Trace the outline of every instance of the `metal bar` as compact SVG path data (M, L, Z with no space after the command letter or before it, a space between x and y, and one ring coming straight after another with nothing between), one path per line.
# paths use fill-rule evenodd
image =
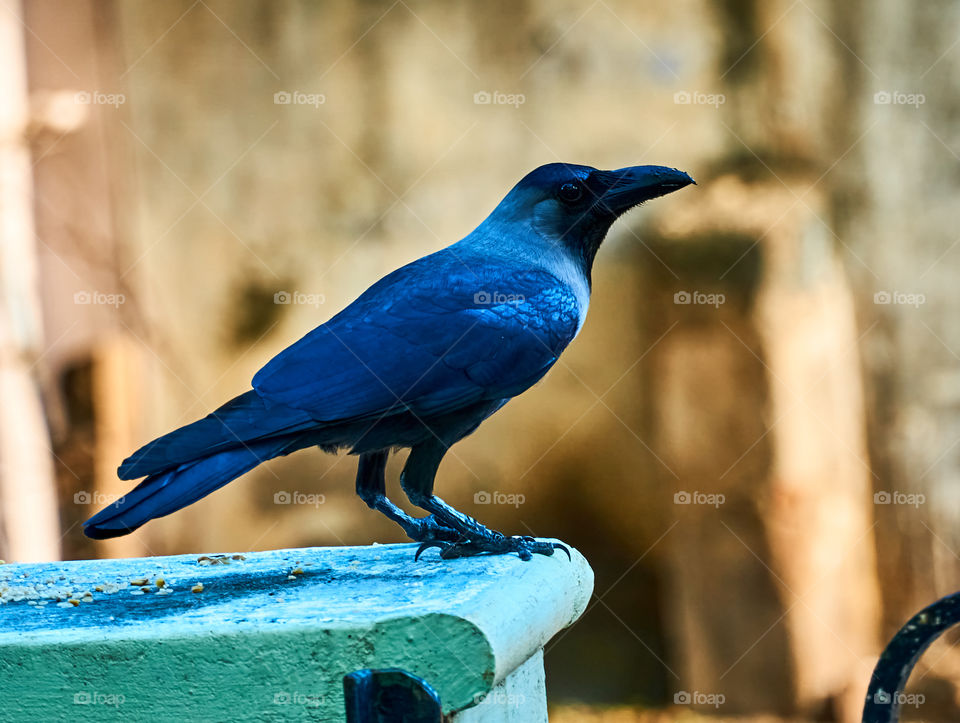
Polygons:
M443 718L439 695L425 680L400 669L391 668L378 670L362 669L348 674L343 678L347 723L390 723L401 720L407 723L441 723Z
M960 591L943 598L920 611L899 630L884 650L873 672L867 694L862 719L863 723L896 723L899 719L899 708L904 696L903 690L916 663L925 650L947 629L960 621Z

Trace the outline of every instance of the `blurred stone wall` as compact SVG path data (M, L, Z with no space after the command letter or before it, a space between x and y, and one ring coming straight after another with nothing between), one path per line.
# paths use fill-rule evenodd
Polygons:
M438 490L450 503L507 532L561 536L585 552L597 571L597 596L583 620L547 648L551 699L668 704L680 690L725 695L724 714L764 712L852 720L882 634L917 607L956 587L951 483L955 474L953 371L960 348L949 317L954 230L950 212L959 140L953 137L954 5L680 0L654 3L497 2L454 5L428 2L230 3L76 3L65 26L56 2L33 0L26 5L33 92L123 94L123 103L92 102L79 129L35 138L38 197L38 226L50 250L45 273L53 415L63 417L59 446L62 490L123 494L111 471L133 447L205 413L247 388L253 373L275 353L343 307L379 276L468 234L524 172L557 159L609 168L656 162L689 170L701 184L635 212L615 228L598 258L590 316L580 337L546 379L453 449L439 472ZM303 452L268 464L188 509L147 526L131 538L96 545L96 554L147 554L398 541L402 535L352 494L355 459ZM67 554L91 554L75 527L93 508L65 504ZM927 506L871 505L873 493L924 491ZM923 305L873 303L877 291L925 292ZM117 307L70 302L81 291L124 294ZM922 106L877 102L874 92L926 93ZM694 504L693 493L724 497L720 504ZM512 496L513 504L486 504L494 492ZM388 466L394 481L403 459Z
M875 475L877 537L885 599L884 633L889 636L913 611L960 588L960 526L960 327L957 313L958 235L956 202L960 177L960 133L958 129L960 57L957 41L960 5L940 0L908 6L885 0L845 9L839 16L854 31L851 51L844 56L845 76L863 90L853 97L847 109L852 122L842 130L851 149L842 166L833 211L837 232L845 243L848 269L854 284L869 391L871 460ZM960 660L954 647L943 646L920 663L956 680Z

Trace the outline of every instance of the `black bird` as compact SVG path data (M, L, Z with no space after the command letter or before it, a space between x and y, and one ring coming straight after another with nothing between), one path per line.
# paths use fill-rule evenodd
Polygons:
M398 523L423 549L437 545L445 558L485 553L552 554L557 545L527 537L503 536L450 506L432 492L438 467L448 447L475 431L484 420L543 377L584 324L591 292L591 269L598 249L612 223L629 208L695 183L686 173L667 167L641 165L608 172L585 166L556 163L540 167L525 176L474 231L458 242L400 268L376 282L348 307L277 355L253 377L253 387L204 418L151 441L124 461L117 472L122 479L146 477L134 490L85 522L85 534L96 539L126 535L148 521L185 507L269 459L315 445L330 453L343 448L358 456L357 494L370 506ZM400 481L409 501L430 514L419 519L408 515L385 497L385 465L391 449L411 448Z

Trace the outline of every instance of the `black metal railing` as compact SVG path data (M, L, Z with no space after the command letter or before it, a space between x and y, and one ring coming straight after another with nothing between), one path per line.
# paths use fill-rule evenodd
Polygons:
M365 669L352 672L343 678L347 723L394 723L399 720L408 723L440 723L443 719L439 695L424 679L400 669L392 668L377 670Z
M904 690L910 675L920 656L945 630L960 622L960 591L941 599L914 615L897 633L884 650L873 672L867 694L862 719L863 723L895 723L899 718L900 705L907 697Z

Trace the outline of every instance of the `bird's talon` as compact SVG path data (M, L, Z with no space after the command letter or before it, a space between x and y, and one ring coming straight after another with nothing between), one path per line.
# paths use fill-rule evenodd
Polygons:
M501 535L488 539L469 539L463 538L451 542L436 540L425 541L419 547L414 559L418 560L422 553L432 547L438 547L441 559L448 560L487 554L508 554L514 551L522 561L530 561L534 554L552 556L557 549L561 550L572 560L569 549L560 543L542 542L528 536L507 537Z
M422 543L418 548L415 554L414 562L418 561L423 552L433 547L437 547L441 549L441 557L446 545L438 540L430 540Z

